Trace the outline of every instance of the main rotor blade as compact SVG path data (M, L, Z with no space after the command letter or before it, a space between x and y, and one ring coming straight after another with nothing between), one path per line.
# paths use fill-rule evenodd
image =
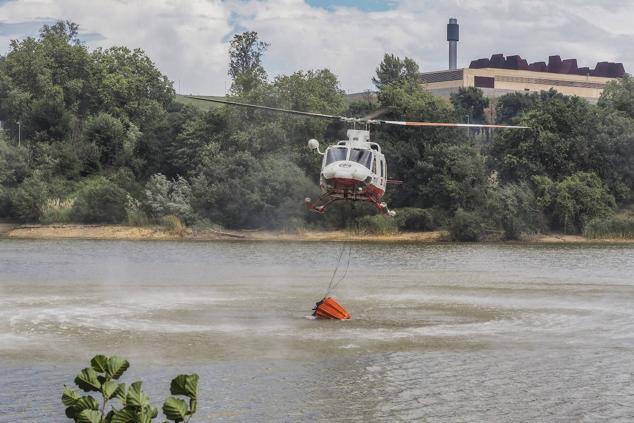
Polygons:
M374 120L379 117L392 110L392 107L384 107L382 108L377 110L361 118L362 121Z
M384 124L404 126L425 127L454 127L477 128L490 128L513 129L530 129L530 127L524 126L501 125L489 124L473 124L453 123L431 122L421 122L399 121L377 121Z
M301 111L265 106L231 101L192 96L187 97L198 100L218 103L254 109L264 110L283 113L312 117L322 118L346 122L366 124L371 125L382 124L386 124L403 126L426 127L455 127L478 128L495 128L518 129L527 129L530 127L520 126L481 124L444 123L428 122L391 121L380 120L376 120L369 117L361 118L353 118L349 117ZM388 108L377 111L383 113L389 110Z
M232 105L241 107L271 111L284 113L297 115L314 117L346 121L360 121L357 119L340 116L318 113L300 111L280 108L250 104L231 101L214 99L201 97L190 96L189 98L199 100Z

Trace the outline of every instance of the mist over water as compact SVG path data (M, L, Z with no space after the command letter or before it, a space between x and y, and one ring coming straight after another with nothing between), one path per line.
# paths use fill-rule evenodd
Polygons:
M634 421L634 246L587 245L571 246L478 244L353 244L349 274L334 293L354 318L346 322L306 320L314 303L323 296L340 251L341 243L45 241L0 241L0 374L9 388L0 390L0 422L66 422L60 400L62 386L69 383L94 354L122 355L132 362L124 381L143 379L156 405L168 395L169 381L178 373L195 371L201 375L201 414L196 421L303 421L307 420L472 422L495 421Z

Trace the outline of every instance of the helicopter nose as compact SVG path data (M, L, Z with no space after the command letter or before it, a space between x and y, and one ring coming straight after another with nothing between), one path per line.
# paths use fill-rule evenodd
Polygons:
M356 162L346 161L339 161L331 164L325 167L322 172L324 178L329 179L333 178L342 179L354 179L360 181L364 181L370 174L370 170Z

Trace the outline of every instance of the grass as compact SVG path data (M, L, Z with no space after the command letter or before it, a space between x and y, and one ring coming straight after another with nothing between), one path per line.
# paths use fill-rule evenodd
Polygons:
M193 99L188 96L176 94L175 99L176 102L187 105L190 105L204 111L212 110L222 106L220 103L209 102L201 100ZM202 96L195 95L193 96L204 98L217 99L221 100L226 98L222 96Z
M71 211L74 203L74 199L64 199L55 198L51 199L48 199L42 208L42 214L40 218L40 222L45 224L60 223L67 223L71 221Z
M186 235L186 228L178 217L174 215L166 215L168 216L163 216L160 220L161 225L164 227L167 232L173 235L182 236Z
M357 219L357 227L359 234L378 235L394 235L398 233L398 226L394 219L381 215L375 215L373 216L365 216Z

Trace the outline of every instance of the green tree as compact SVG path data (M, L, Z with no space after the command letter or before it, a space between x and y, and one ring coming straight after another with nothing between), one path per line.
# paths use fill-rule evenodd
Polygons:
M176 179L170 181L163 174L155 174L150 178L145 187L145 201L153 218L158 219L165 216L174 215L186 223L193 223L194 217L194 213L192 207L192 190L187 180L180 176Z
M517 184L509 184L491 187L488 191L487 196L487 203L484 209L487 216L491 217L489 220L492 225L501 228L504 232L504 238L508 240L516 240L525 234L532 234L540 232L546 227L545 220L542 209L538 203L537 199L534 192L529 183L524 182Z
M37 177L29 177L9 194L10 208L10 216L21 222L37 223L41 218L44 205L47 199L47 191L45 183Z
M556 183L546 176L533 176L533 182L536 187L538 202L544 209L551 222L552 228L561 230L566 233L578 233L582 231L587 223L595 218L604 217L612 213L616 205L614 198L609 192L599 177L593 173L578 172Z
M600 97L598 104L601 107L608 109L619 111L631 118L634 118L634 79L629 75L627 75L617 80L608 82Z
M267 75L262 65L262 57L264 53L268 48L268 44L259 39L257 32L252 31L248 31L239 34L235 34L230 44L229 54L230 60L228 73L231 77L233 81L231 89L233 94L238 95L249 92L266 81Z
M71 210L71 220L84 223L120 223L125 221L127 217L126 207L127 203L127 193L119 187L105 178L97 177L84 183L77 193L74 203Z
M401 60L397 55L385 53L383 60L376 69L376 76L372 78L373 84L380 90L391 84L399 84L406 81L418 83L420 77L419 74L420 73L418 64L412 59L407 57Z
M248 152L239 152L235 154L217 156L209 166L202 166L200 174L193 179L192 186L197 213L211 221L232 228L257 228L261 227L278 228L296 224L302 221L307 211L302 201L307 195L315 192L316 188L299 167L285 158L273 156L257 159Z
M109 167L115 164L118 157L122 154L127 133L124 124L118 119L106 113L102 112L87 119L84 131L84 138L86 143L94 143L99 150L99 161L103 167Z
M563 98L563 95L552 89L538 93L534 92L530 93L523 93L517 92L506 94L498 98L495 103L496 111L496 122L502 124L512 124L514 119L523 113L535 107L541 103L550 101L554 98Z
M140 49L131 50L126 47L114 47L107 49L96 49L91 55L94 62L91 82L96 93L90 106L93 111L103 111L120 119L128 119L143 131L146 124L153 121L172 102L175 93L171 81L158 70L150 58Z
M451 94L450 99L455 111L456 117L459 121L463 121L467 115L470 123L484 123L485 119L484 112L485 108L489 107L489 100L479 88L471 87L464 88L460 87L458 92Z
M527 181L534 175L544 175L556 180L578 171L590 168L593 156L597 151L597 138L600 119L593 106L581 98L573 97L553 96L523 114L517 122L531 128L527 130L499 131L488 151L491 166L498 171L503 181Z

